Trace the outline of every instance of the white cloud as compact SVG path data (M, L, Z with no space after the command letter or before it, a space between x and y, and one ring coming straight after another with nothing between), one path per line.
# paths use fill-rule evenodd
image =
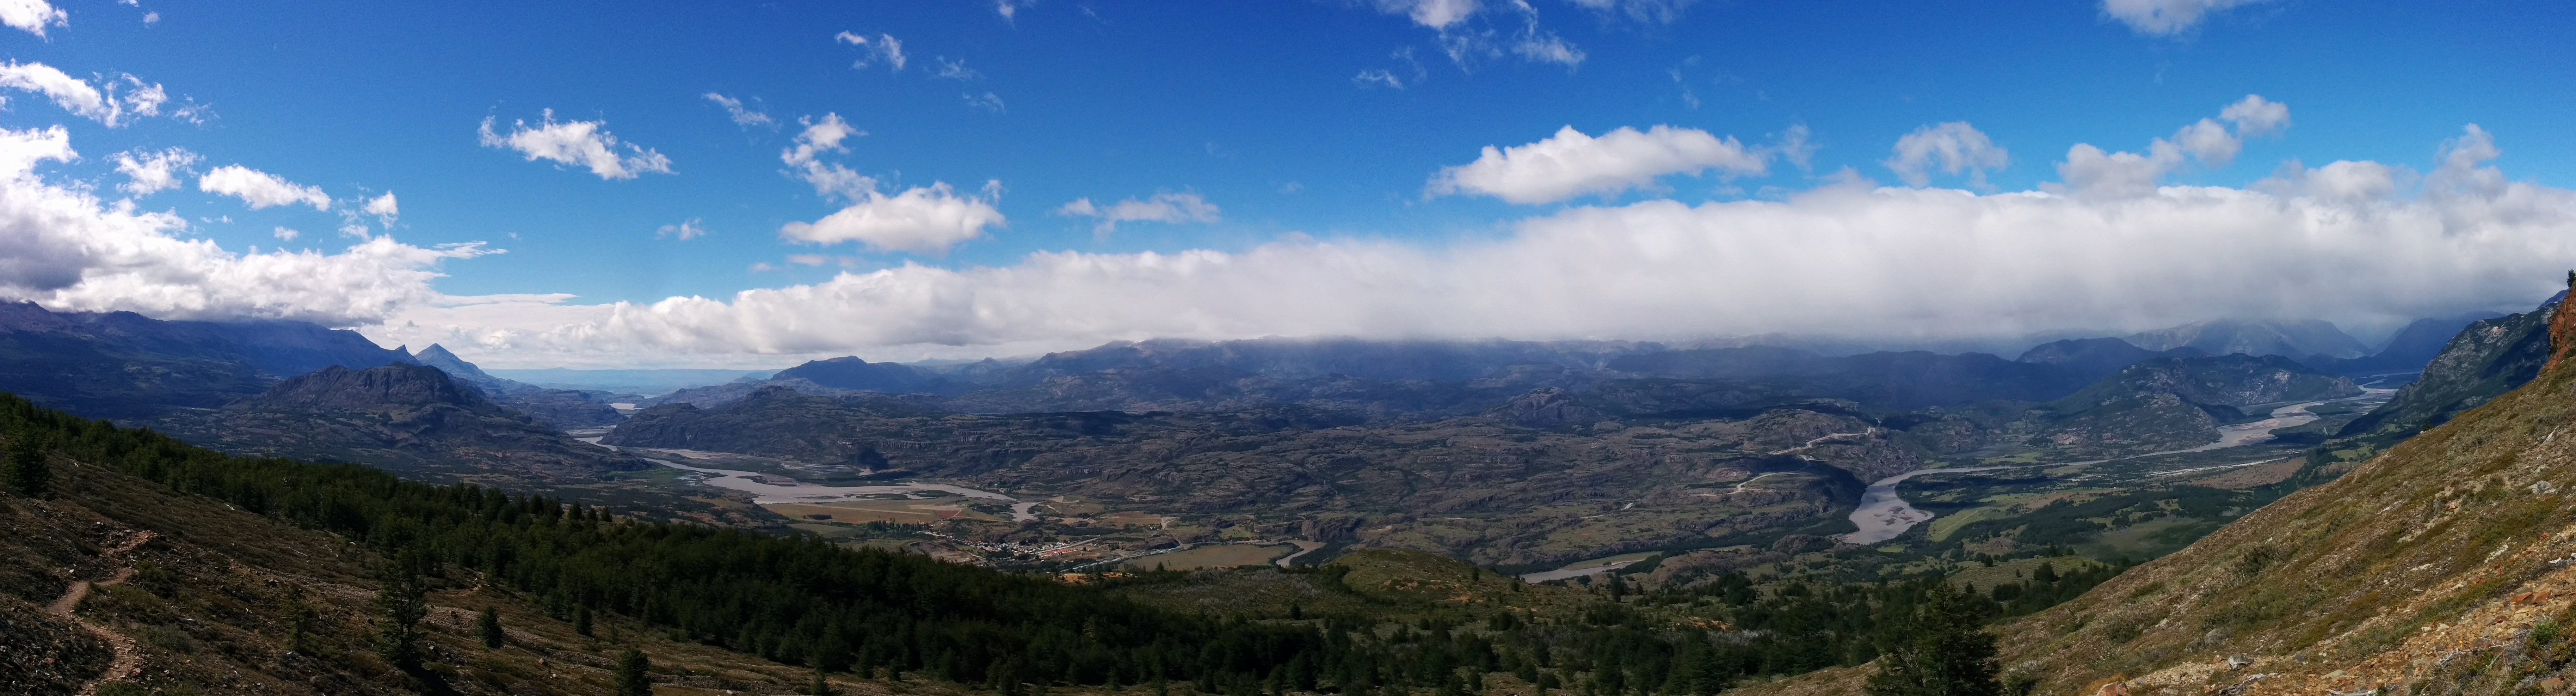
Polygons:
M983 75L978 71L966 66L962 59L952 61L944 56L934 59L939 66L934 73L934 77L964 81L981 79Z
M229 165L211 170L200 177L198 187L201 191L240 198L253 210L283 205L306 204L318 210L328 210L332 199L318 187L298 185L273 175L237 165Z
M531 129L524 121L516 121L506 137L494 131L495 119L487 116L479 128L479 142L486 147L515 150L532 162L541 159L584 167L605 180L632 179L643 173L673 174L669 159L656 151L632 144L623 144L625 154L619 154L621 141L604 129L604 121L553 122L551 109L546 109L540 125Z
M1400 90L1406 86L1402 80L1387 70L1379 69L1362 70L1352 78L1353 82L1364 87L1376 85Z
M378 322L402 307L434 301L438 296L429 286L441 261L490 254L477 243L425 250L378 237L335 254L278 252L248 255L226 251L210 240L176 238L188 222L170 213L148 213L98 199L83 185L49 183L33 171L40 162L74 160L69 134L59 126L42 130L0 130L0 297L33 301L61 311L132 311L163 318L285 318L342 326Z
M2339 161L2314 169L2309 169L2295 159L2283 164L2271 177L2253 184L2250 188L2283 197L2303 197L2349 204L2360 204L2394 198L2401 189L2410 187L2419 177L2409 169L2374 162Z
M2255 94L2222 109L2221 117L2237 125L2236 133L2206 117L2177 131L2171 139L2154 139L2144 155L2128 152L2107 152L2089 144L2074 145L2057 169L2066 188L2077 195L2101 198L2133 198L2153 193L2163 177L2182 167L2186 155L2211 168L2226 167L2241 150L2244 136L2270 132L2286 126L2289 117L2286 105L2270 102Z
M2269 101L2258 95L2249 94L2243 99L2224 108L2220 117L2236 126L2237 134L2242 138L2269 134L2287 127L2290 123L2289 109L2285 104Z
M815 187L818 195L852 201L859 200L876 192L876 181L836 163L825 163L818 160L821 153L846 151L841 142L852 137L864 137L866 133L853 127L834 113L828 113L822 119L800 118L799 123L804 127L795 138L792 146L782 151L781 162L798 169L797 175Z
M1570 0L1574 5L1606 13L1621 13L1636 21L1660 24L1668 24L1677 20L1687 7L1694 4L1696 0Z
M702 96L719 105L727 111L732 121L739 126L747 128L756 126L774 128L779 124L767 113L745 107L742 101L718 93L710 92Z
M863 69L875 62L887 63L893 71L901 71L908 62L900 41L891 35L883 34L873 39L843 30L834 36L835 41L861 48L861 56L852 65L852 69Z
M1936 169L1950 175L1969 174L1973 186L1984 188L1986 172L2006 167L2010 158L2006 149L1994 144L1989 137L1965 121L1921 126L1898 140L1889 159L1882 163L1909 185L1919 187L1928 186L1930 173Z
M1417 24L1431 29L1445 29L1464 21L1481 10L1479 0L1375 0L1376 8L1385 13L1406 15Z
M272 235L277 239L283 241L293 241L299 239L302 233L300 231L280 226L274 228Z
M2261 3L2268 0L2102 0L2101 7L2104 13L2125 24L2139 34L2164 37L2187 33L2211 15L2234 7Z
M116 154L113 158L116 170L130 179L127 183L119 185L118 189L135 196L142 196L179 187L180 183L178 175L188 166L200 161L199 155L184 149L175 147L156 152L137 150Z
M693 218L674 225L663 225L656 231L656 237L670 237L684 241L701 237L706 235L707 231L703 226L702 219Z
M375 335L381 340L471 342L530 363L651 359L711 362L734 356L867 352L970 356L1080 347L1116 339L1343 335L1382 338L1679 338L1783 332L1905 340L1990 339L2073 327L2118 332L2220 317L2322 318L2353 326L2394 326L2417 317L2527 306L2552 292L2576 258L2576 191L2486 178L2493 138L2474 130L2449 145L2442 165L2472 185L2369 200L2213 187L2168 187L2139 198L2109 201L2035 192L1989 193L1833 184L1781 200L1686 204L1660 200L1610 207L1579 207L1517 223L1505 238L1435 247L1383 240L1290 239L1241 252L1196 251L1133 254L1037 253L1009 265L950 269L912 264L718 298L681 297L651 303L580 306L530 303L484 311L426 310Z
M812 223L792 222L782 227L781 236L789 240L826 245L854 241L880 251L902 251L937 255L943 254L953 245L981 237L985 228L1006 224L1006 219L989 200L998 196L999 182L989 182L982 195L960 194L943 181L928 187L916 187L890 197L871 190L849 206Z
M161 15L156 11L147 11L142 18L142 22L147 25L157 24L161 20Z
M995 0L995 12L1007 22L1015 22L1017 12L1037 4L1036 0Z
M1578 66L1588 57L1585 53L1551 32L1538 31L1534 30L1520 38L1513 46L1513 52L1530 61L1561 64L1570 68Z
M39 93L62 108L77 115L97 121L112 128L130 124L133 116L157 116L168 99L166 92L159 84L145 82L130 74L114 79L104 79L96 86L41 63L12 63L0 64L0 87ZM192 104L179 114L184 120L199 121L198 106Z
M1128 198L1107 206L1097 206L1087 196L1066 204L1053 211L1058 215L1072 217L1088 217L1100 220L1095 229L1095 234L1104 236L1113 232L1119 222L1152 222L1175 223L1194 222L1213 223L1221 220L1221 210L1198 194L1189 192L1160 192L1146 199Z
M1728 176L1761 174L1768 170L1764 154L1749 150L1732 137L1721 139L1701 130L1657 125L1643 132L1624 126L1595 139L1567 125L1547 140L1507 148L1485 147L1476 162L1445 168L1431 179L1428 189L1432 195L1475 194L1492 196L1512 203L1536 204L1560 201L1588 194L1612 195L1632 188L1651 186L1657 177L1680 173L1700 173L1714 168Z
M46 36L46 27L51 26L68 26L68 14L43 0L0 0L0 23L42 37Z
M366 214L377 216L381 224L390 231L400 213L398 200L394 192L388 191L381 195L367 201L361 210Z
M1006 112L1006 103L994 93L986 92L980 95L970 93L962 95L964 102L971 108L997 114Z

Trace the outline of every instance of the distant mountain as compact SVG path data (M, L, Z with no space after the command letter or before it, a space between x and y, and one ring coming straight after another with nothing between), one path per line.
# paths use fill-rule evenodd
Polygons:
M649 468L651 463L569 438L554 429L496 403L437 369L421 365L393 364L358 371L336 366L284 380L261 394L218 409L175 411L149 425L194 443L233 452L367 463L413 477L436 479L565 480Z
M2555 300L2533 311L2472 323L2452 337L2440 353L2425 366L2419 379L2399 389L2393 399L2338 430L2337 437L2408 437L2421 430L2441 425L2459 414L2505 394L2534 379L2551 355L2549 324L2563 304Z
M1740 383L1745 387L1784 395L1852 400L1873 408L1901 410L1984 401L2044 401L2058 398L2083 387L2093 379L2081 366L2036 362L2017 362L1986 354L1943 355L1925 352L1887 352L1837 357L1784 348L1750 347L1667 351L1624 356L1608 361L1608 369L1639 376Z
M2059 366L2069 369L2089 382L2109 376L2129 366L2154 357L2194 357L2208 354L2201 350L2185 347L2162 351L2144 349L2119 338L2091 338L2062 340L2033 347L2017 358L2016 362Z
M2401 383L2406 375L2421 371L2442 352L2452 338L2473 323L2506 316L2490 312L2473 312L2451 317L2419 319L2411 323L2392 336L2379 352L2362 358L2340 359L2323 356L2310 356L2301 362L2323 371L2360 377L2398 377Z
M2243 354L2256 356L2275 355L2296 358L2319 356L2341 359L2359 358L2369 353L2368 348L2330 323L2322 320L2274 321L2219 320L2199 322L2125 336L2127 342L2145 350L2162 351L2190 347L2211 355Z
M911 367L894 363L869 363L853 355L831 359L811 361L775 374L769 379L776 380L803 379L827 388L892 393L920 391L932 383L933 377Z
M492 376L437 344L433 344L415 355L421 364L437 368L456 380L479 390L487 397L555 428L567 430L610 426L622 421L626 417L610 405L609 394L602 392L552 389Z
M554 389L657 395L684 388L723 384L740 380L756 380L768 378L775 371L765 370L688 369L577 369L563 368L517 369L484 368L485 372L497 377Z
M53 312L31 303L0 303L0 391L14 392L41 404L90 417L126 419L149 417L174 408L212 408L262 391L274 380L337 365L358 369L415 362L405 351L382 349L358 333L298 322L268 321L230 323L156 320L126 312L103 313Z
M2247 418L2249 406L2359 396L2363 391L2349 378L2321 373L2282 356L2232 355L2152 358L2127 367L2076 393L2042 407L2052 418L2033 443L2055 447L2070 455L2110 457L2186 448L2217 441L2216 428L2223 421Z

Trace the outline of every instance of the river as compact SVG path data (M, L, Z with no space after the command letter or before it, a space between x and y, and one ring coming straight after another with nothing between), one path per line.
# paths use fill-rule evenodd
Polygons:
M2112 459L2027 465L1917 469L1881 479L1867 486L1860 503L1849 518L1859 529L1838 537L1844 542L1863 545L1881 543L1898 537L1915 525L1930 521L1936 515L1912 506L1896 492L1897 485L1912 477L1925 474L2021 468L2079 466L2103 463ZM2311 401L2276 408L2263 420L2217 428L2218 441L2196 447L2138 455L2124 459L2207 451L2253 444L2272 439L2271 430L2294 427L2315 421L2320 417L2307 410L2328 401ZM2362 399L2384 393L2389 390L2370 390Z
M1041 503L1020 501L1005 494L944 484L914 484L831 486L801 482L785 476L696 466L675 461L688 455L662 451L602 446L634 454L668 467L708 475L701 482L708 486L750 493L756 503L815 503L852 500L884 495L897 494L916 499L926 498L920 492L937 491L969 498L1010 502L1014 521L1034 521L1038 519L1032 510ZM582 440L597 445L596 438L586 438Z

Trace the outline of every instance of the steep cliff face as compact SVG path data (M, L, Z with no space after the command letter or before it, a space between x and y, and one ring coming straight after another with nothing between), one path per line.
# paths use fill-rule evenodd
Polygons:
M2529 382L2553 359L2553 329L2576 318L2558 310L2561 304L2553 302L2533 311L2474 323L2458 333L2426 367L2418 380L2401 388L2392 400L2340 429L2338 437L2402 437L2436 426Z

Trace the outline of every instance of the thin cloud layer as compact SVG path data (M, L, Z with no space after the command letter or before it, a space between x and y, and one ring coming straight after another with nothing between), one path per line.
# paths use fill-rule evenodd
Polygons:
M147 213L97 199L84 185L49 183L35 170L44 163L76 160L68 132L58 126L41 130L0 130L0 298L33 301L61 311L134 311L165 318L282 318L341 326L379 323L400 308L427 305L440 297L430 286L440 262L492 253L473 243L425 250L379 236L335 254L312 252L233 253L206 239L179 239L188 223L169 213ZM280 227L277 237L291 240L296 234Z
M2101 7L2104 13L2142 35L2165 37L2175 36L2189 32L2212 15L2235 7L2262 3L2270 0L2102 0Z
M604 180L633 179L643 173L673 174L670 159L654 150L621 141L605 129L604 121L553 121L551 109L546 109L539 126L531 127L523 121L516 121L506 137L495 130L496 118L488 117L482 121L478 132L480 144L486 147L514 150L532 162L542 159L564 164L584 167Z
M1106 235L1115 231L1117 224L1123 222L1149 222L1178 223L1193 222L1212 223L1222 220L1221 210L1198 194L1189 192L1161 192L1145 199L1128 198L1107 206L1095 205L1087 196L1066 204L1053 211L1058 215L1072 217L1087 217L1101 220L1095 228L1095 235Z
M1731 136L1721 139L1702 130L1657 125L1644 132L1625 126L1595 138L1568 126L1543 141L1508 148L1484 147L1476 162L1442 169L1427 185L1431 195L1480 194L1519 204L1545 204L1593 194L1609 195L1650 185L1661 176L1684 173L1698 174L1714 168L1727 176L1763 174L1767 169L1767 155L1747 148Z
M2509 182L2487 163L2498 151L2485 131L2471 129L2451 144L2419 193L2400 195L2393 166L2344 162L2250 188L2161 187L2134 198L2106 199L2037 191L1985 194L1954 190L1832 185L1779 201L1714 202L1693 206L1666 200L1573 209L1520 222L1505 239L1437 248L1373 240L1287 240L1239 253L1033 254L1016 265L955 270L910 264L803 285L635 304L570 306L528 302L426 309L385 326L379 339L473 345L530 362L580 363L614 355L785 355L939 349L970 356L997 346L1076 347L1116 339L1343 335L1388 338L1681 338L1785 332L1906 340L1993 338L2060 329L2137 330L2217 317L2325 318L2352 326L2388 326L2416 317L2530 305L2549 293L2576 257L2576 191Z

